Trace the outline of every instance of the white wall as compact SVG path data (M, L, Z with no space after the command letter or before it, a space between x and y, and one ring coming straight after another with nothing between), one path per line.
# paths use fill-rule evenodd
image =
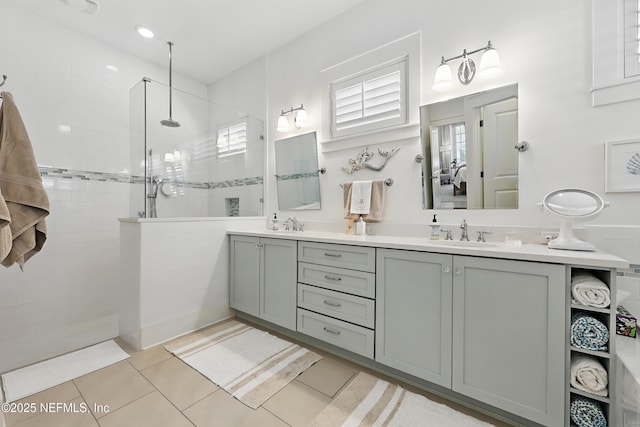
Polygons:
M499 225L558 226L558 220L539 210L536 204L549 191L563 187L580 187L595 191L611 201L611 206L593 223L606 224L638 224L638 216L628 214L640 211L640 198L637 193L604 194L604 141L640 138L640 122L637 118L640 101L595 108L590 106L591 72L591 2L582 0L522 2L504 0L431 2L420 0L369 0L292 42L268 54L263 66L252 65L210 86L209 93L220 84L240 98L253 94L253 87L244 88L245 83L267 79L267 114L268 156L266 213L278 210L275 183L270 177L274 174L273 141L296 133L281 134L274 130L280 110L304 103L309 115L310 127L297 133L317 130L326 135L325 124L321 122L323 98L328 96L327 88L321 86L320 71L416 31L421 31L421 88L410 88L420 91L420 104L426 104L517 82L519 90L520 139L530 141L531 149L520 155L520 206L517 212L504 210L442 211L438 217L442 223L456 224L464 217L472 224ZM355 175L346 175L339 169L360 150L353 148L319 155L320 167L327 167L327 174L321 177L322 211L295 212L302 221L342 221L340 182L354 179L393 178L396 184L388 190L385 222L424 224L430 220L430 213L421 209L420 166L412 160L420 151L418 137L402 144L390 143L381 146L401 145L401 150L379 174L364 170ZM503 66L502 76L487 82L477 79L465 88L461 85L445 94L432 91L433 74L442 56L450 57L485 45L489 39L499 51Z
M44 178L44 184L51 203L51 214L47 219L48 239L42 252L27 263L22 273L17 266L0 271L0 373L118 335L119 228L117 218L128 216L128 183L101 181L95 176L87 180L70 174L68 178ZM153 65L68 29L41 19L4 1L0 6L3 23L0 28L0 73L9 76L3 89L12 93L28 130L38 164L82 171L116 173L129 170L129 89L146 76L165 82L168 77L166 69ZM176 87L206 98L206 86L177 75L174 79ZM59 124L71 126L71 133L58 133ZM117 74L104 68L106 64L118 66Z

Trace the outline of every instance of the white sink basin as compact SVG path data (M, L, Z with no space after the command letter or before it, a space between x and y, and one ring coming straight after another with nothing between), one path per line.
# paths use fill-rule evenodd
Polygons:
M498 247L499 245L495 243L487 242L468 241L448 240L434 240L428 242L431 244L445 246L459 247L478 248L485 248Z

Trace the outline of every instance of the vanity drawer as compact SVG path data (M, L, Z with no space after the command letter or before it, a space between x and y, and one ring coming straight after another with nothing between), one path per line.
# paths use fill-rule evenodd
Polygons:
M298 306L302 308L330 316L365 327L373 329L374 327L375 305L373 300L320 288L299 283L298 286Z
M342 348L369 358L374 358L374 331L369 329L298 308L297 315L297 330L300 332Z
M335 244L299 241L298 244L298 260L306 262L369 272L375 273L375 248Z
M375 298L375 274L371 273L314 264L298 262L298 282L309 284L337 291L361 296L371 298Z

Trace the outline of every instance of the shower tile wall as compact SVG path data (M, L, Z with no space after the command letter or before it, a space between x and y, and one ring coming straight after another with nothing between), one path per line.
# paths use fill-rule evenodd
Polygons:
M12 93L27 128L38 164L45 170L68 169L73 173L44 175L44 182L51 204L51 214L47 220L48 238L43 250L26 264L23 272L16 266L9 269L0 266L0 373L115 336L118 332L119 218L128 216L129 183L100 178L95 172L127 177L129 173L129 90L144 76L166 81L166 69L141 60L98 41L44 20L20 7L5 2L0 6L3 23L0 27L0 60L0 73L9 76L3 89ZM186 91L206 97L206 86L174 74L174 84ZM118 72L106 70L106 64L118 67Z

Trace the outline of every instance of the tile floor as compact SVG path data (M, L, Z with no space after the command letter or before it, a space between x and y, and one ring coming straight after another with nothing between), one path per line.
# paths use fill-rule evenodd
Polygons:
M7 427L147 427L207 427L211 426L232 427L267 427L306 426L349 382L362 368L314 348L325 357L272 397L260 409L254 410L244 405L177 358L166 351L162 345L138 352L133 351L122 342L118 343L132 355L128 359L21 400L19 403L35 403L39 409L41 403L54 404L66 404L66 408L48 413L34 413L6 414ZM454 408L499 426L508 425L450 403ZM408 387L411 391L419 392L434 400L446 403L441 399Z

